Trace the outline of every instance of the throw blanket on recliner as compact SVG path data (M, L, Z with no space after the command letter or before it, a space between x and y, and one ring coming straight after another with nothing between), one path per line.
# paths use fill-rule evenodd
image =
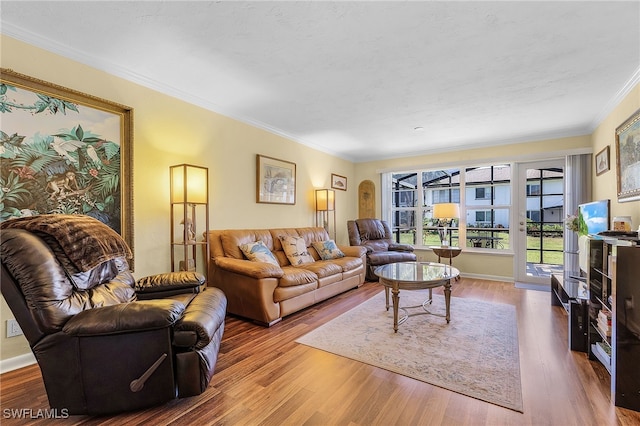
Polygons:
M119 257L132 258L131 250L118 233L103 223L89 216L79 215L45 214L12 219L0 223L0 229L11 228L24 229L31 232L48 235L55 239L69 259L82 272L90 270L102 263Z

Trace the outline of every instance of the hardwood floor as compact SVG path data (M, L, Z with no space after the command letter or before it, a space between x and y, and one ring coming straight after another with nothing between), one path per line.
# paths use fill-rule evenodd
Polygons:
M260 425L592 425L640 425L640 413L614 407L609 400L609 378L605 369L582 354L567 349L567 316L561 308L550 306L550 293L516 288L510 283L463 278L454 284L453 296L512 304L517 307L522 387L524 402L524 414L471 398L377 368L295 343L295 339L366 300L382 289L377 283L370 283L288 317L271 328L266 328L229 316L216 370L210 388L202 395L184 400L175 400L161 407L110 417L75 416L54 421L61 425L139 424ZM1 425L50 424L48 419L11 419L9 409L29 409L33 417L48 407L45 391L37 365L0 375Z

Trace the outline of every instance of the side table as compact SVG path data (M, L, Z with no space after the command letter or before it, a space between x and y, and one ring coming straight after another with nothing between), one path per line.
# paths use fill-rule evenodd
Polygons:
M458 256L462 251L461 247L449 246L429 246L428 248L432 250L438 257L438 263L440 263L442 258L448 258L450 266L452 266L452 258ZM459 275L454 279L459 280Z

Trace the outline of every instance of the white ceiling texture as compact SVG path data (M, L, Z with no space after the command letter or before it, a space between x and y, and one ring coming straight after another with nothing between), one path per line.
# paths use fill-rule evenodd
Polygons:
M356 162L560 137L589 134L640 79L640 1L493 1L356 1L247 2L241 1L108 1L0 1L1 31L5 34L135 82L349 160Z

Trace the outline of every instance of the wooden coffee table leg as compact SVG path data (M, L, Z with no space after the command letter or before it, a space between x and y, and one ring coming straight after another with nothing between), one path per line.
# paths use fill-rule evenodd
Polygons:
M448 324L450 321L450 310L451 288L451 281L449 280L448 279L444 285L444 292L446 311L446 320Z
M384 289L385 291L385 303L386 311L388 311L389 307L389 289L386 285Z
M398 321L399 299L399 292L398 283L394 283L392 290L393 311L394 315L394 333L397 333L398 329Z

